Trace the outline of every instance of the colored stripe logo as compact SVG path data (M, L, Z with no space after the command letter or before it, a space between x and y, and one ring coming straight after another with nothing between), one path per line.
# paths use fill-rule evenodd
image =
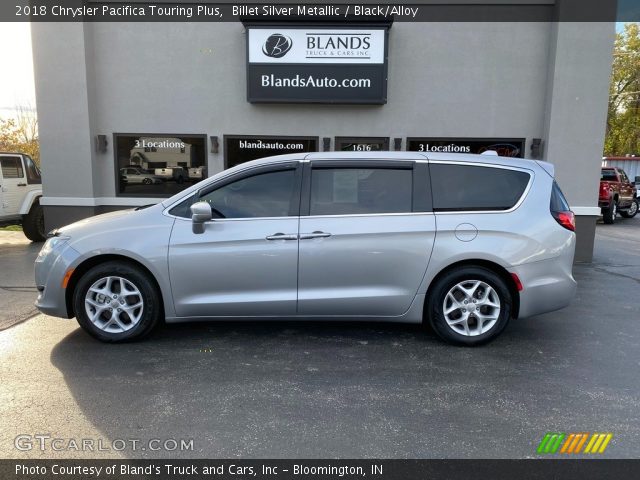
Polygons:
M569 433L547 432L537 448L537 454L577 454L581 453L586 454L603 454L613 437L613 433Z

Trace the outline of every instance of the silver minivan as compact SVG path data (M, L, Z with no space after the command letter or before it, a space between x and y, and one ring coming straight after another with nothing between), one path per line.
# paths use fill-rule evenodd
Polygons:
M486 155L398 152L337 152L283 155L244 163L203 181L156 205L96 216L53 231L36 260L37 307L45 314L68 318L75 316L82 328L101 341L115 342L142 338L161 322L226 319L365 320L430 324L439 337L454 344L477 345L495 338L512 318L527 317L563 308L571 301L577 287L571 273L575 247L574 216L555 180L551 163Z

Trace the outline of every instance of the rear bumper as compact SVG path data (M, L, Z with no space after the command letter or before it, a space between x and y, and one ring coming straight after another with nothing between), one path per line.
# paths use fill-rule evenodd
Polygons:
M524 318L561 309L569 305L575 295L577 284L571 273L573 254L570 259L563 256L548 260L521 265L511 270L517 274L523 285L523 289L520 293L520 302L519 317Z

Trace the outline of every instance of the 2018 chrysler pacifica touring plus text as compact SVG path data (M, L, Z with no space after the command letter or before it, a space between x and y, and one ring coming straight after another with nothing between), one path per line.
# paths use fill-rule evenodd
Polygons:
M562 308L569 303L577 287L571 273L575 245L574 216L553 177L553 165L543 162L486 155L396 152L356 153L335 152L278 156L245 163L213 176L156 205L92 217L54 231L36 260L37 307L46 314L69 318L75 316L83 329L100 340L114 342L144 337L161 321L174 322L210 319L354 319L420 323L427 321L441 338L452 343L474 345L496 338L512 318L526 317Z

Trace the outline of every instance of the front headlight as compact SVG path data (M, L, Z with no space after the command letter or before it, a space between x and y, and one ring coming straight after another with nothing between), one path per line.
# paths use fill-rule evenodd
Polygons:
M65 244L69 241L70 237L61 235L62 236L55 236L48 238L40 251L38 255L38 260L42 259L48 255L57 248L59 248Z

